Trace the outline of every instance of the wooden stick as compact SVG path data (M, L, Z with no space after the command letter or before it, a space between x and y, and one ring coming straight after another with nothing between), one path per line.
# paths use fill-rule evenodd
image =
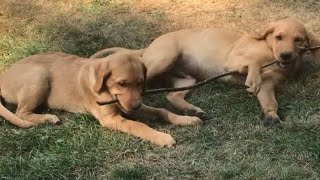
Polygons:
M143 95L148 95L160 93L165 92L173 92L187 90L192 89L197 87L202 86L212 81L214 81L218 79L229 75L236 74L238 73L234 71L230 71L230 72L223 73L213 77L199 82L193 85L189 86L182 87L176 88L166 88L154 89L146 91ZM265 65L261 68L264 68L274 64L278 62L276 61L272 61L272 62Z
M319 46L309 47L310 48L305 48L305 50L312 50L319 49L320 48L320 44Z
M238 72L232 71L224 73L223 73L213 77L199 82L193 85L189 86L182 87L176 88L162 88L149 90L143 93L143 95L148 95L160 93L167 92L173 92L187 90L202 86L210 82L226 76L234 74L238 74L236 73ZM118 100L111 100L113 101L103 102L97 102L98 105L103 106L101 105L106 105L118 102ZM264 68L270 66L278 62L278 61L275 60L261 67Z

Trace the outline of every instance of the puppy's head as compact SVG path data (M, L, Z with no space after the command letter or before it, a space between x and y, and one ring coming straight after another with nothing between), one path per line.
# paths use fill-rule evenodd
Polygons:
M287 68L292 65L295 65L296 61L299 60L303 53L305 48L309 46L309 40L307 32L303 24L300 22L292 18L283 19L275 22L270 23L264 28L253 35L254 38L260 40L266 40L267 44L272 50L275 59L279 61L280 68Z
M141 62L140 58L126 53L117 53L107 57L103 59L97 60L94 70L95 77L95 81L93 89L95 93L100 93L106 91L110 94L113 98L118 100L117 106L125 113L131 113L136 110L139 109L142 104L142 98L141 96L143 92L145 87L146 75L146 69L145 65Z

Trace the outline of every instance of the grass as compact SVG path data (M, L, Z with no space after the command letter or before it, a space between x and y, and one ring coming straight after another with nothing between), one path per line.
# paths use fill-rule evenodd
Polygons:
M278 89L278 99L281 117L284 121L281 128L266 128L261 125L261 114L259 105L255 97L251 96L240 86L217 83L209 84L193 91L188 100L206 111L208 115L204 119L204 124L198 127L175 127L150 118L147 124L163 132L170 132L177 141L175 148L161 148L125 134L104 129L90 116L76 115L64 112L54 111L64 122L62 126L45 124L31 129L18 129L4 120L0 119L0 179L153 179L320 179L320 129L319 114L320 94L319 65L306 55L305 61L306 69L297 79L286 82ZM320 2L316 0L295 1L291 0L228 0L220 1L204 0L200 1L190 0L74 0L70 1L58 0L54 1L28 0L3 0L0 5L0 70L2 71L16 61L24 57L41 52L52 51L62 51L83 56L89 56L99 49L112 46L121 46L131 48L143 48L154 38L165 32L183 28L215 26L248 33L269 21L288 16L296 16L310 28L319 34L320 30L319 20ZM176 112L166 101L162 95L154 95L144 99L147 104L158 107L163 107Z

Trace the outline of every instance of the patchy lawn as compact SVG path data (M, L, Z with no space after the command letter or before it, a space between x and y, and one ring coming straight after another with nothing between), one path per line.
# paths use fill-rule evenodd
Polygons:
M287 82L279 88L278 97L281 118L284 122L281 128L271 129L262 127L260 108L256 99L248 94L243 87L218 83L209 84L194 91L187 99L205 110L208 114L203 125L196 127L177 127L161 123L155 119L150 119L149 125L161 131L170 132L177 141L177 145L172 148L161 148L125 134L104 129L91 117L55 111L64 122L61 126L45 124L31 129L18 129L1 118L0 122L0 179L153 179L290 179L320 179L320 106L320 65L307 56L305 60L306 70L298 79ZM200 0L57 0L53 1L35 0L2 0L0 4L0 71L21 58L40 52L53 51L62 51L87 57L103 47L120 46L131 48L143 48L154 38L166 32L183 28L216 26L242 32L250 32L270 21L289 16L295 16L320 35L320 1L316 0ZM144 99L147 104L158 107L164 107L176 112L165 100L164 95L154 95Z

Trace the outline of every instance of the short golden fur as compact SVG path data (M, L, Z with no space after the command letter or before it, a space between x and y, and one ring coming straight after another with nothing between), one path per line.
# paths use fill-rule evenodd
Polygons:
M224 81L244 84L249 87L248 91L253 92L257 96L265 116L264 123L267 125L274 125L280 122L278 114L278 105L275 96L274 88L279 82L294 74L299 69L301 61L301 56L305 52L304 48L316 45L320 45L320 40L312 33L307 31L302 23L292 18L289 18L270 23L260 30L252 34L242 34L213 28L207 29L195 29L178 31L165 34L157 38L146 48L142 50L130 50L122 48L112 48L101 50L91 57L98 57L110 52L130 52L136 55L140 55L148 70L147 76L147 80L151 82L158 77L167 76L166 80L171 82L174 87L178 87L191 85L200 80L206 79L227 71L236 71L240 74L223 78ZM188 103L184 99L188 91L168 93L167 98L174 106L183 111L200 116L205 112L201 109ZM275 59L279 61L279 65L275 65L261 70L262 66L274 60ZM318 59L320 59L320 50L316 50L311 53ZM247 74L244 81L241 74Z
M142 104L141 96L144 86L146 71L145 67L138 57L125 53L115 54L99 60L94 59L89 61L84 58L72 55L61 53L45 53L31 56L23 59L14 64L1 76L0 86L1 94L5 101L10 103L17 104L17 109L15 114L11 113L0 103L0 115L15 125L24 128L28 128L47 121L54 124L59 122L59 118L55 115L49 114L37 114L32 111L40 105L44 104L53 109L59 109L75 113L84 113L93 115L99 122L104 127L125 132L152 142L161 146L172 146L175 142L171 135L154 130L143 123L130 120L121 116L120 111L130 114L136 112L147 114L154 115L176 125L194 125L202 122L198 117L182 116L176 115L163 109L153 108ZM108 101L114 99L118 99L120 103L102 106L97 105L97 101Z

